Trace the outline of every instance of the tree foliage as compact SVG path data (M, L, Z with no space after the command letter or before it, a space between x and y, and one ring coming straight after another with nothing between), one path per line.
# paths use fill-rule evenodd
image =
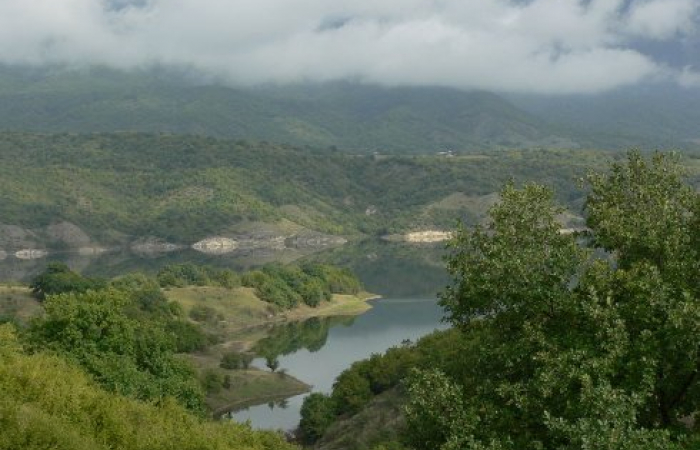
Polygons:
M229 269L220 269L209 266L198 265L190 263L184 263L164 266L157 274L157 280L161 287L209 286L218 286L228 288L234 288L240 286L240 279L237 273Z
M58 294L68 292L85 292L91 289L100 289L106 287L106 281L99 279L93 279L84 277L78 273L71 270L66 264L58 262L53 262L48 264L46 269L31 281L30 286L33 295L37 298L41 300L45 299L47 295Z
M589 175L590 194L587 203L589 238L560 232L551 193L543 187L527 184L522 190L508 184L502 192L502 202L491 210L488 226L459 230L452 243L447 265L455 280L440 299L450 319L467 341L477 334L478 343L456 371L435 369L414 374L408 386L411 394L407 412L414 446L418 449L519 449L523 448L576 449L690 448L698 438L683 422L700 408L700 318L698 238L698 193L686 186L672 157L657 155L649 162L633 151L625 162L614 164L608 173ZM603 258L591 256L585 247L608 252Z
M356 294L361 291L362 285L357 277L349 270L322 264L305 264L301 266L293 265L270 264L265 266L261 269L248 272L242 275L241 281L244 286L255 288L259 298L282 309L290 309L302 303L315 308L323 301L330 301L333 294Z
M132 318L127 313L135 299L127 292L112 288L82 293L67 293L50 296L45 300L45 315L33 324L28 331L28 339L33 349L40 351L50 349L78 363L104 387L111 391L143 400L158 400L167 397L175 398L193 411L201 411L203 407L203 397L193 369L184 361L175 356L178 341L177 337L169 332L166 321L149 320Z
M282 218L313 230L339 234L383 234L453 227L457 216L472 225L482 219L484 195L493 193L512 176L519 182L533 179L555 189L559 200L578 213L582 194L570 180L584 175L587 169L602 168L611 153L600 150L529 150L458 155L452 158L433 156L362 156L323 152L268 143L216 139L199 136L130 133L49 135L0 132L0 154L4 156L0 172L0 215L4 223L34 229L63 221L75 223L95 241L104 245L125 244L126 236L155 237L187 245L207 237L230 232L244 232L251 221L278 223ZM689 154L684 161L698 176L697 154ZM48 245L66 245L53 239Z
M316 392L311 394L305 398L300 411L301 418L299 428L303 439L307 444L312 444L319 439L333 422L335 418L335 407L331 398L325 394Z
M64 357L44 351L29 354L24 350L11 326L4 325L0 327L0 431L0 448L11 450L43 450L49 448L59 450L164 450L177 449L190 450L201 449L224 450L242 449L259 450L279 450L297 448L286 442L278 433L254 431L248 426L231 422L227 423L206 421L192 414L170 399L164 399L157 404L142 402L106 391L99 387L77 366Z

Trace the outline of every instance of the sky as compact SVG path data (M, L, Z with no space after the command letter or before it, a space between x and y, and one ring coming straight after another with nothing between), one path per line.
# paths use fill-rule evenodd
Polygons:
M184 69L236 85L347 80L386 85L431 85L502 92L564 94L587 94L646 83L667 82L700 87L700 0L221 0L0 0L0 63L12 65L56 65L74 67L101 65L122 69L141 69L154 66Z

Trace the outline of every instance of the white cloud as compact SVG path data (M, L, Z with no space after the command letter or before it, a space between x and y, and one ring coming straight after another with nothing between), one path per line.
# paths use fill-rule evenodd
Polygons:
M626 8L626 0L533 0L516 3L506 0L356 0L352 2L320 0L111 0L0 0L0 61L12 64L103 64L126 69L158 63L189 67L234 83L287 82L352 78L384 84L430 84L494 90L564 93L595 92L631 84L669 73L669 69L655 62L652 57L631 49L633 39L668 40L694 33L699 6L697 0L636 0ZM681 80L679 70L673 76Z
M695 26L693 19L698 10L697 0L648 0L646 1L637 1L631 5L627 21L627 31L634 34L648 38L657 39L668 39L680 34L691 32Z

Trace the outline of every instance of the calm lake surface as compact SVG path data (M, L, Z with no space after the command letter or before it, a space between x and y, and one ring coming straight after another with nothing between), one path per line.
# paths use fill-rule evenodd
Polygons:
M442 311L434 298L421 298L415 299L396 298L371 301L374 308L349 323L334 323L330 329L324 345L315 351L304 348L288 355L279 357L280 368L285 369L287 373L313 386L313 392L330 392L335 378L355 361L363 359L374 353L380 353L393 346L401 345L402 341L408 339L412 341L437 329L443 329L447 326L441 322ZM255 406L230 414L231 418L238 421L250 420L252 427L290 430L297 426L300 418L299 413L303 400L307 394L290 397L284 401ZM265 368L265 360L257 359L253 364L261 368Z

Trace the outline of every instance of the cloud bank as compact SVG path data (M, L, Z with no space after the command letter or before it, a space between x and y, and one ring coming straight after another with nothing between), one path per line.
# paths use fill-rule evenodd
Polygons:
M691 61L682 67L670 67L653 54L642 52L635 43L644 42L692 45L700 43L700 0L355 0L351 1L303 0L0 0L0 62L7 64L42 65L51 64L82 66L96 64L125 69L162 65L184 68L236 84L279 83L349 79L391 85L435 85L498 91L549 93L592 93L652 80L674 80L687 86L700 78Z

